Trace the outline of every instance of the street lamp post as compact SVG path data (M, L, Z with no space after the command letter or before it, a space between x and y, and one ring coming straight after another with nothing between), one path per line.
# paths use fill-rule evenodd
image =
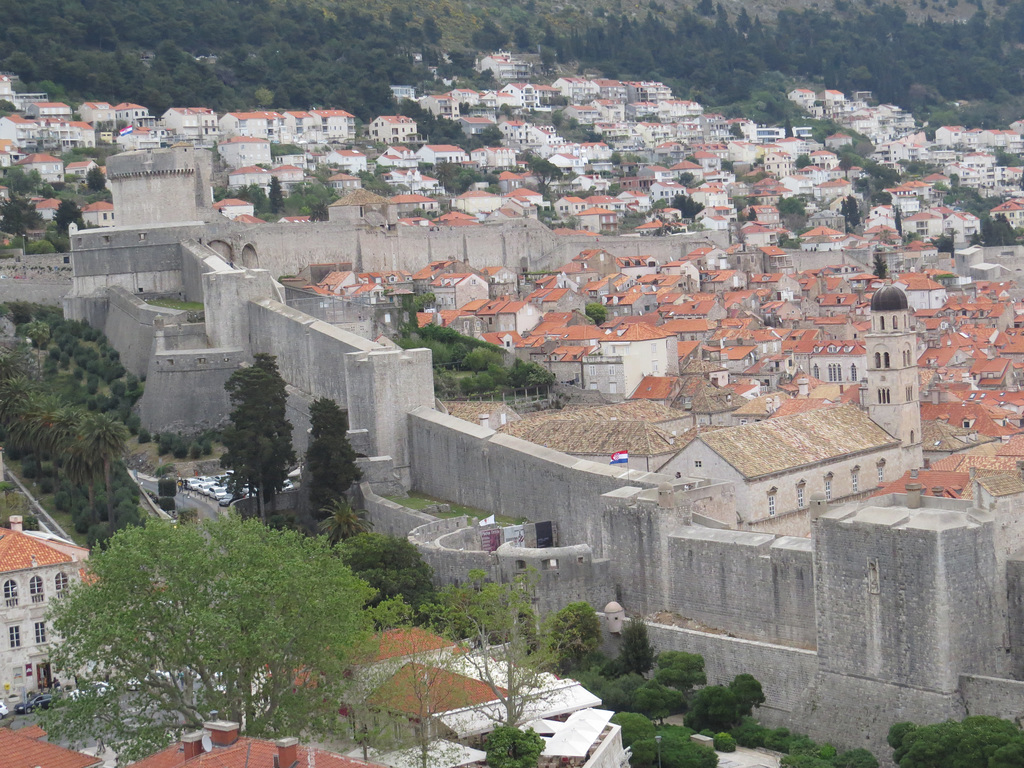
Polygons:
M655 740L657 744L658 762L658 768L662 768L661 759L661 753L660 746L662 738L660 734L655 735Z

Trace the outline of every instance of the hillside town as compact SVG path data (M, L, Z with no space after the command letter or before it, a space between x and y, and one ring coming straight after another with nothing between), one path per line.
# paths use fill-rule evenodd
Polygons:
M0 237L13 258L0 262L7 303L24 303L35 286L65 314L47 331L5 318L5 335L23 334L37 376L76 371L88 411L124 411L138 450L115 487L107 456L86 466L110 516L75 526L89 546L67 540L39 503L45 464L19 452L8 473L32 505L33 527L6 506L0 548L7 642L0 645L0 681L18 718L72 700L130 695L87 668L58 669L53 605L97 580L88 563L114 541L115 501L184 529L182 497L209 496L190 513L215 525L231 508L268 523L262 488L219 476L222 499L200 483L204 436L238 416L234 375L279 365L291 460L270 500L278 529L299 528L318 404L333 397L342 416L333 426L358 468L344 490L361 511L354 534L375 532L406 544L461 603L423 626L384 629L391 603L358 621L372 638L345 666L346 698L329 704L346 725L333 741L248 734L254 711L192 711L164 729L175 738L130 764L142 768L447 767L496 765L488 739L504 724L535 737L532 767L661 768L662 748L688 754L667 766L778 768L792 745L786 720L856 694L831 680L862 677L825 652L881 626L903 622L878 604L933 565L930 555L878 557L863 528L930 537L938 553L906 640L867 639L866 680L921 693L920 718L959 713L981 698L1002 715L1019 690L1017 508L1024 498L1024 293L1016 275L1024 265L1024 167L1024 119L1000 130L926 126L868 93L796 88L787 94L808 124L767 125L711 113L659 82L568 76L537 78L532 62L500 50L476 62L501 87L480 91L439 80L436 94L394 84L395 112L363 123L341 106L220 113L195 105L154 115L137 103L65 103L22 90L17 74L0 74L0 163L0 201L25 200L38 217ZM479 568L498 586L536 575L536 593L523 611L555 616L582 604L597 627L587 654L610 654L604 666L544 669L512 691L514 637L499 644L485 630L457 643L435 628L488 589L455 593ZM0 731L0 764L14 768L102 768L126 763L89 735L58 746L35 721ZM157 660L126 690L161 690L164 704L237 684L217 673L193 678ZM318 672L291 658L236 685L252 690L287 678L283 694L333 692ZM878 751L890 725L869 722L879 692L866 685L861 705L836 741ZM963 572L988 584L973 646L969 616L950 598ZM617 688L671 699L647 706L643 739L613 705ZM623 647L645 618L661 643L643 668L625 666ZM710 682L734 698L722 725L703 720L692 691ZM756 728L755 715L785 732L739 744L730 731ZM1006 514L992 551L948 537L988 535ZM148 445L181 433L189 440L150 457ZM152 602L173 601L173 580L164 575ZM766 598L740 610L739 584ZM0 370L0 404L18 394ZM748 707L738 692L764 674ZM948 570L953 553L983 553ZM394 737L390 748L367 746L380 733ZM847 550L857 564L827 570ZM48 428L61 418L38 408Z

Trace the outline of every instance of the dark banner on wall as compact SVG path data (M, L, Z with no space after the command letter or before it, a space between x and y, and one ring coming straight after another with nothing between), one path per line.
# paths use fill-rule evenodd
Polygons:
M553 535L552 522L539 522L535 524L536 540L538 548L549 548L553 546Z

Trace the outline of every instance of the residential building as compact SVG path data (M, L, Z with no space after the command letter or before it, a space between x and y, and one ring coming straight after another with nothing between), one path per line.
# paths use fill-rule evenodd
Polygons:
M246 166L271 164L272 156L270 143L267 139L242 136L234 136L219 143L217 149L220 156L230 169L236 169Z
M81 210L84 223L89 226L102 227L111 227L116 225L115 220L115 212L113 204L105 201L100 201L83 206Z
M89 557L89 551L50 534L23 531L21 516L13 515L10 519L11 528L0 531L0 579L3 583L5 637L0 638L0 682L13 694L21 695L52 686L54 680L64 675L66 680L71 672L53 668L49 660L50 645L57 639L48 620L53 601L67 592L71 585L81 579L81 564Z
M64 181L64 166L61 160L50 155L36 153L27 156L13 165L27 172L38 171L43 180L51 183Z
M227 137L236 136L259 138L272 142L279 142L283 128L283 120L280 114L270 111L258 111L254 112L229 112L219 119L220 132Z
M481 57L477 62L475 67L478 72L490 71L497 80L503 82L525 79L529 77L532 70L532 65L511 55L508 51L501 51Z
M403 144L407 142L417 142L419 138L417 125L413 119L402 115L384 115L376 118L369 124L367 134L371 139L387 144Z
M161 115L161 124L176 141L186 141L201 146L210 146L219 136L219 127L216 113L212 109L202 107L170 108Z

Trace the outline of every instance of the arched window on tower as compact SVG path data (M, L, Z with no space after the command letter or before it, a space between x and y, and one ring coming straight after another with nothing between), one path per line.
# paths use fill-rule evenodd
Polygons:
M881 353L877 352L874 355L874 364L876 369L881 368Z
M898 317L894 315L893 317L892 315L892 330L897 330L898 328Z
M915 431L911 429L910 434L910 443L913 444L915 443Z
M890 368L890 356L889 352L885 352L883 355L884 368Z
M885 318L886 317L882 316L879 318L880 322L880 329L884 331L885 329Z

